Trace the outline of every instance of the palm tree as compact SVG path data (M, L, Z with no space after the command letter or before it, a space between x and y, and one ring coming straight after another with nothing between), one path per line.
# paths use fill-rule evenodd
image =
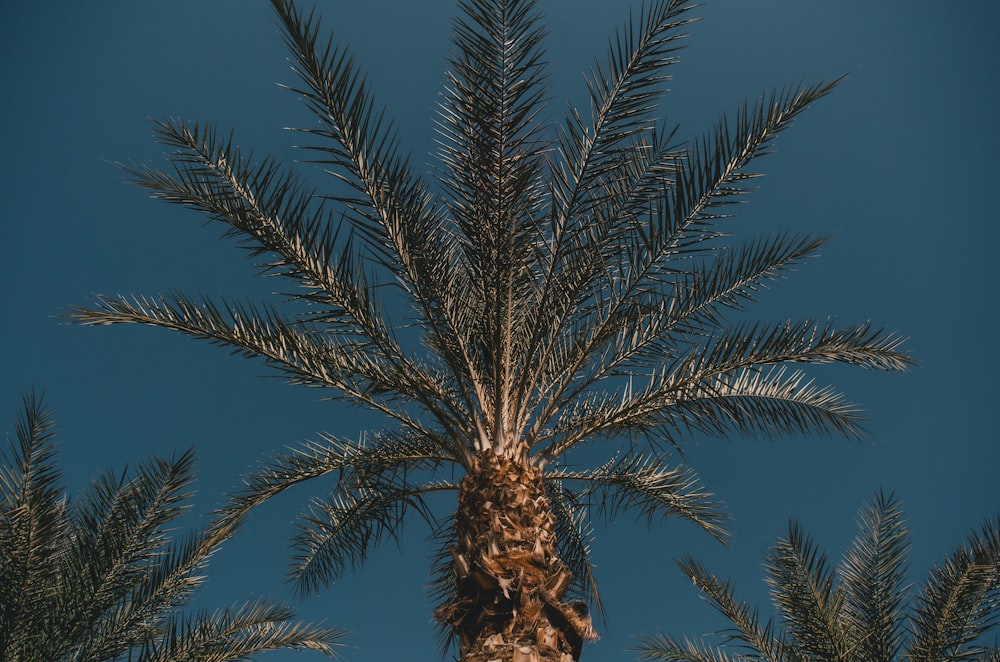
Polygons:
M26 398L8 454L0 468L0 656L9 662L64 661L94 662L115 660L217 662L245 660L259 652L282 649L311 649L331 655L343 634L337 630L293 622L290 609L270 601L258 600L211 613L185 614L181 610L204 581L202 572L213 553L234 531L230 524L191 534L181 542L170 539L171 524L189 508L184 503L193 480L193 453L189 451L169 460L155 459L137 468L133 475L105 473L94 479L81 498L69 499L60 486L61 475L55 461L56 449L52 417L34 394Z
M931 571L914 601L909 598L907 579L908 534L899 499L880 493L860 512L856 537L834 572L800 525L792 521L787 534L772 547L764 563L767 584L782 622L761 624L757 610L735 599L731 583L717 579L690 556L677 563L715 607L734 625L726 634L726 643L733 653L685 638L658 635L641 641L642 660L718 662L729 660L803 661L807 660L885 662L908 660L915 662L939 662L947 660L1000 660L1000 648L983 646L983 640L1000 618L1000 516L987 521Z
M590 113L571 110L553 127L547 109L542 24L532 0L461 0L441 106L439 168L428 178L414 171L401 152L395 132L349 49L321 37L319 20L285 0L271 0L300 81L293 89L318 121L300 131L319 166L336 180L324 193L271 157L255 163L213 127L172 119L156 123L156 137L173 150L169 167L127 166L137 183L164 200L196 209L224 225L268 275L284 277L297 287L274 306L171 295L105 297L70 314L81 324L138 323L168 328L260 358L297 384L331 389L342 398L384 414L393 424L364 444L327 436L275 458L252 476L227 513L236 519L270 496L313 477L334 476L332 495L303 516L294 573L303 589L313 590L336 579L414 512L440 526L438 620L460 640L462 660L577 660L584 640L594 636L587 604L600 606L588 558L589 508L689 518L714 536L723 536L719 509L688 469L669 457L693 433L777 436L807 432L859 435L859 410L831 388L816 386L786 364L839 362L888 371L904 370L911 362L896 335L866 323L838 327L826 320L729 325L723 316L818 251L825 238L787 234L734 243L721 225L754 176L748 167L808 105L832 91L837 81L779 89L748 102L702 137L680 142L676 128L658 121L661 88L691 20L689 0L654 0L622 30L589 76ZM600 466L570 469L572 451L603 441L611 447ZM455 516L439 521L425 497L448 489L458 493Z

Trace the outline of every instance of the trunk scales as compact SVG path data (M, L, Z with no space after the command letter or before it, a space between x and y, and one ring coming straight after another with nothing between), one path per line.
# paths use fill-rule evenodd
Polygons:
M572 574L556 552L555 519L544 489L541 472L522 450L513 457L498 456L490 450L479 453L460 485L456 522L457 545L451 548L458 595L455 601L436 610L437 619L450 625L460 637L461 662L574 662L579 659L583 641L596 638L586 604L579 601L563 601Z

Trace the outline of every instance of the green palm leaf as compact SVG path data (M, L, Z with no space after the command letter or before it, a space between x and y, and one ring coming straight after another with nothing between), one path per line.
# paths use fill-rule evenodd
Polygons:
M675 637L660 633L642 639L637 649L640 654L638 659L666 662L744 662L748 660L762 660L757 656L730 655L702 642L684 637Z
M586 500L593 503L610 521L620 512L633 512L651 522L658 518L681 517L691 521L717 539L724 540L727 534L721 524L725 517L721 514L722 508L700 484L697 477L689 468L681 466L668 467L660 458L635 454L622 454L596 469L576 472L555 469L550 472L551 479L566 481L578 481L586 484Z
M203 572L214 551L236 531L232 524L220 523L176 542L171 531L186 508L194 476L194 454L190 450L170 460L154 459L143 464L133 473L99 475L78 500L69 499L59 484L52 419L39 398L29 397L17 427L18 444L13 444L0 470L3 494L0 532L0 660L111 661L125 658L185 660L200 662L245 660L263 650L307 648L333 655L344 632L295 622L289 610L263 601L212 615L184 615L182 610L205 580Z
M901 647L904 635L906 592L906 560L909 549L908 532L903 517L901 501L879 492L869 506L863 508L859 518L859 531L853 543L845 553L839 571L844 600L840 616L846 633L865 633L865 637L857 637L852 649L864 659L895 659Z
M988 659L989 654L995 658L998 654L996 650L983 648L979 642L1000 620L1000 517L986 521L980 530L971 532L965 543L954 550L938 565L933 568L917 600L913 615L914 627L909 652L911 659L925 661L941 659Z
M378 482L342 488L328 499L313 499L310 511L300 517L298 531L292 543L297 552L293 559L291 575L302 593L311 593L340 578L344 572L362 564L370 550L387 537L398 541L403 523L410 512L415 512L433 526L435 522L423 497L429 492L457 490L457 485L443 481L421 484L411 484L402 479L394 482Z
M843 593L834 587L835 572L828 567L826 559L797 522L791 522L787 536L779 539L765 561L765 570L772 597L788 629L788 634L805 653L817 659L830 660L852 660L846 632L839 619L844 598Z
M149 644L140 653L138 659L142 662L171 662L175 660L198 660L204 662L221 662L247 659L261 652L277 650L312 650L334 655L336 651L327 643L340 637L341 633L333 629L292 623L293 614L288 608L266 601L257 601L209 614L203 613L193 617L171 619L165 628L169 635Z
M732 625L726 644L734 658L723 648L682 637L659 635L640 639L638 648L644 659L665 660L839 660L920 661L1000 659L1000 649L986 644L989 634L1000 622L1000 518L989 519L931 571L918 596L911 600L905 583L908 536L900 501L880 492L860 511L857 534L835 571L798 523L791 522L788 533L773 545L765 561L765 575L773 599L785 625L785 631L776 633L771 623L761 627L756 609L735 599L730 582L720 581L689 556L678 564L711 603Z
M12 441L0 468L0 486L3 510L0 514L0 657L44 645L44 631L56 622L52 614L53 597L48 589L52 576L58 576L62 552L60 539L68 533L69 524L60 488L61 472L55 462L56 447L53 417L46 410L41 397L33 393L25 397L15 428L16 443Z
M392 480L413 471L432 471L442 464L453 465L455 461L445 450L444 441L428 435L381 433L373 436L373 443L353 442L326 435L316 441L308 442L263 462L257 470L244 478L243 488L231 496L229 504L219 512L222 519L228 521L239 521L256 506L288 489L307 481L326 476L334 476L345 486Z
M556 533L560 557L567 565L573 574L570 590L574 592L575 597L593 605L595 610L605 618L605 613L598 586L595 566L591 560L591 546L594 536L586 500L588 495L587 491L574 492L568 489L563 480L553 477L546 482L546 493L552 503L553 511L556 517Z
M744 650L752 660L755 652L772 662L797 659L784 643L776 632L773 622L761 623L757 610L746 603L735 598L734 589L730 582L720 580L709 572L692 557L686 556L677 562L678 567L703 593L711 605L728 619L734 627L725 633L727 639L735 645L741 656Z

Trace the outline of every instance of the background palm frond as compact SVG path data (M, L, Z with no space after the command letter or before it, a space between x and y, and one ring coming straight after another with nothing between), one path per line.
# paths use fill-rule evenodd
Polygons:
M788 534L780 538L771 549L764 564L766 579L773 599L788 630L788 636L807 654L817 659L832 660L850 660L848 636L840 620L843 597L842 591L835 587L835 573L828 565L826 558L799 524L793 521L789 525Z
M686 557L677 563L713 606L733 625L728 643L736 659L769 660L910 660L928 662L935 660L994 660L1000 649L987 644L987 636L1000 622L1000 518L992 518L932 569L917 598L910 600L905 582L908 533L899 499L879 491L858 515L858 533L835 571L799 524L791 521L788 532L772 546L764 564L766 581L786 629L778 633L770 623L761 627L756 610L735 599L730 583L718 580L693 558ZM647 659L674 660L727 659L710 656L726 654L704 643L671 636L660 635L641 639L638 648Z
M0 485L3 511L0 515L0 657L45 645L44 632L56 622L50 611L53 607L53 596L48 588L52 578L58 576L62 553L61 541L70 532L66 504L60 489L61 473L56 463L55 421L45 408L43 398L33 392L25 397L15 427L16 441L11 440L0 467Z
M130 473L106 473L96 478L79 499L71 500L63 491L55 458L54 424L41 399L33 395L25 399L24 410L17 424L17 444L13 444L0 469L3 493L0 532L0 658L8 660L75 660L112 661L135 655L140 659L184 659L201 662L245 660L263 650L306 648L333 655L345 632L294 622L291 610L263 601L212 615L184 615L181 611L204 581L203 571L212 555L236 530L230 523L191 533L179 544L171 535L172 527L187 508L194 476L194 454L190 450L171 459L152 459Z
M913 628L909 653L914 660L932 660L950 656L955 659L974 659L979 655L997 655L997 651L982 648L979 642L1000 621L1000 516L985 522L979 531L971 532L963 545L956 548L932 569L916 600L912 615Z
M863 507L858 519L858 533L843 557L838 572L844 600L840 615L842 626L849 638L855 633L865 633L852 644L853 653L865 659L896 659L903 643L905 620L907 560L910 547L908 532L903 515L901 501L890 495L878 492L871 503Z

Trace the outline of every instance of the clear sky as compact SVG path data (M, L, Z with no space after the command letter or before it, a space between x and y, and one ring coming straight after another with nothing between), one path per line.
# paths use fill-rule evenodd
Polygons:
M620 521L598 526L595 556L609 618L584 660L627 660L630 636L661 630L698 635L724 626L671 561L690 550L761 606L767 601L758 565L767 547L794 516L836 557L853 534L856 509L880 487L902 496L913 529L913 581L984 518L1000 511L999 452L995 420L1000 394L996 328L1000 126L997 121L1000 5L991 0L943 3L926 0L709 0L674 76L664 109L689 137L769 86L851 74L842 87L803 116L759 165L768 174L732 226L737 233L762 234L783 229L835 234L821 257L767 292L751 314L764 320L834 316L843 323L872 319L907 336L922 368L893 376L836 368L812 371L819 382L833 382L868 411L870 439L700 440L689 447L689 461L732 510L734 542L726 549L686 524ZM82 328L61 325L56 315L99 294L180 292L262 299L271 290L238 250L192 212L148 200L146 193L123 184L113 161L157 162L164 150L151 140L147 117L180 116L234 128L239 145L295 158L288 127L309 122L294 96L274 84L294 82L268 6L263 0L91 1L6 2L0 33L0 223L5 251L0 298L4 319L0 359L0 417L9 432L23 391L43 388L60 424L68 483L75 491L95 472L195 445L199 456L197 512L207 513L262 455L326 431L351 438L382 423L367 412L320 400L325 393L283 385L261 365L164 331L138 327ZM354 47L417 165L431 162L434 111L454 8L451 0L320 0L326 25ZM398 548L390 544L344 582L296 606L302 615L354 630L348 660L438 660L427 600L426 528L415 521ZM203 604L209 608L263 593L294 600L284 582L291 518L305 503L306 493L294 492L269 505L215 558ZM562 113L562 98L583 102L582 76L637 0L541 0L548 21L554 117ZM308 653L264 655L271 662L318 659Z

